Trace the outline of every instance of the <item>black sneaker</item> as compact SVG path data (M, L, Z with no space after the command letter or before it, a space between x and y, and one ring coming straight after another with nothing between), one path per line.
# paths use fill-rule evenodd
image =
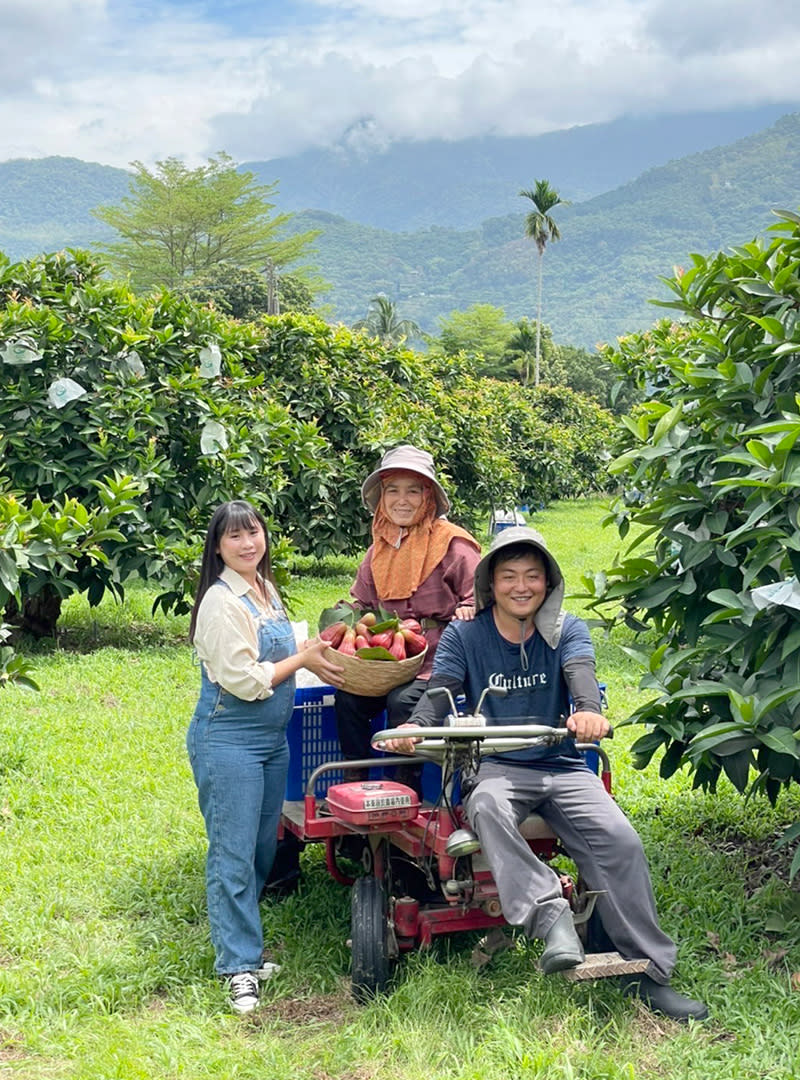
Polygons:
M231 1007L237 1014L245 1014L251 1012L257 1007L259 1000L259 980L255 973L247 971L225 977L229 990Z

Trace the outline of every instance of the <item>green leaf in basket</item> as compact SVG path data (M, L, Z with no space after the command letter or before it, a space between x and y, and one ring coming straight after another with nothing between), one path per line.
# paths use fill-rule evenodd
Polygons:
M369 628L371 633L375 634L384 632L388 630L399 630L399 620L397 617L393 617L375 624Z
M353 604L346 601L341 600L335 606L324 609L319 616L318 629L320 632L330 626L337 622L343 622L349 627L354 626L357 619L358 611Z
M378 660L382 661L389 660L397 662L397 658L392 655L387 649L381 646L372 646L356 650L355 655L360 658L367 660Z

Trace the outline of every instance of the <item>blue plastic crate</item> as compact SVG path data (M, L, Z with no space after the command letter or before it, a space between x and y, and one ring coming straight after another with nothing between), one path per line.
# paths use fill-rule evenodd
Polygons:
M334 708L334 688L330 686L296 688L295 703L287 734L290 752L290 761L286 787L286 800L297 801L303 799L308 779L316 767L329 761L340 760L342 756L337 735ZM333 771L323 775L326 785L341 782L343 778L342 771Z
M421 783L423 798L433 804L437 803L441 794L442 782L442 771L439 765L432 762L427 762L423 765ZM460 801L460 775L456 780L453 792L454 803Z
M490 519L490 532L496 535L506 529L520 525L524 525L526 522L524 515L520 509L501 510L494 511Z
M319 765L343 759L337 733L334 707L335 689L332 685L308 688L297 688L295 692L295 703L287 734L290 752L290 759L285 798L290 801L298 801L304 797L308 778ZM343 770L332 770L323 774L318 783L325 788L333 784L340 783L345 779ZM386 715L383 711L372 724L374 731L384 729L387 723ZM383 774L376 772L375 776Z
M307 781L314 769L327 762L341 759L342 755L337 735L334 708L335 689L330 686L296 688L295 703L287 734L290 751L290 759L285 798L290 801L298 801L304 797ZM424 796L433 803L438 796L441 784L441 772L437 765L426 763L423 769L422 783ZM344 781L342 770L333 770L324 774L321 782L326 786ZM587 766L595 772L599 772L599 757L594 751L586 753ZM384 712L374 721L373 730L379 730L386 727L386 716ZM604 708L606 704L606 685L600 682L601 698Z

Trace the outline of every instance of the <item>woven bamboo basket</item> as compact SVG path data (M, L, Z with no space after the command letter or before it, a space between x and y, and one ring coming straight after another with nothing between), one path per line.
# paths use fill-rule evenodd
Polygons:
M411 681L420 669L427 653L427 648L419 654L401 661L375 660L368 660L355 656L349 656L337 652L329 654L332 661L344 668L344 682L342 689L354 694L364 696L379 696L404 683Z

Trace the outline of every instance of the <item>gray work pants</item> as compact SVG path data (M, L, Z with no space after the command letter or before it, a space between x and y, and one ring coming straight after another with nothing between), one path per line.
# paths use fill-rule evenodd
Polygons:
M595 774L586 769L555 771L484 761L464 803L470 823L479 838L496 883L504 916L509 925L520 926L528 937L544 937L558 917L568 908L557 874L533 853L519 831L519 824L532 812L537 812L557 834L588 889L603 890L595 906L605 930L618 952L626 959L650 958L648 973L655 981L667 983L675 964L676 946L659 927L646 858L638 835Z

